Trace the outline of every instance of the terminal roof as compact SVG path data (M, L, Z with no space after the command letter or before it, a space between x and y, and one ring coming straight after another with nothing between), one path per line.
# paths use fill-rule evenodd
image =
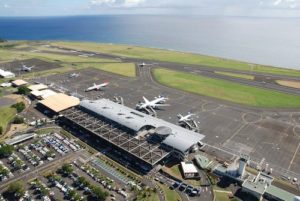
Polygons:
M164 139L163 143L184 153L185 152L198 142L202 140L205 136L199 133L194 132L181 127L163 120L140 112L128 107L116 103L107 99L100 99L98 100L85 100L81 101L80 106L100 115L115 122L133 130L137 132L143 128L148 127L152 127L156 128L161 127L166 127L170 128L171 133Z

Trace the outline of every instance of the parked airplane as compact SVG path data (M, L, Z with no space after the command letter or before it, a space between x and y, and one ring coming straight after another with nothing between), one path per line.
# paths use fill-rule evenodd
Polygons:
M136 105L136 108L139 110L149 108L157 108L161 106L169 106L169 104L164 104L168 98L162 96L154 99L155 100L150 101L143 96L144 102L142 102Z
M108 82L104 82L104 83L97 85L94 83L93 86L89 87L85 90L86 92L94 90L100 90L100 89L105 87L110 83Z
M183 116L182 114L178 114L177 117L180 119L178 121L179 123L188 121L192 121L191 117L195 114L189 113L187 114L189 115Z
M21 70L22 71L30 72L32 69L33 68L35 67L33 66L29 67L23 64Z
M71 78L75 78L79 77L79 73L72 73L68 76Z

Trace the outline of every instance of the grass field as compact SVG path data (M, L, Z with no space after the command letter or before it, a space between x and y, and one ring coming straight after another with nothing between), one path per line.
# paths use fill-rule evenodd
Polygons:
M54 62L72 63L81 62L117 62L114 60L106 59L90 57L83 57L71 55L68 55L52 53L31 52L25 51L17 51L8 49L6 50L0 49L0 61L11 61L15 59L21 60L24 59L33 59L31 58L40 59L45 61Z
M90 67L101 70L117 74L122 75L128 77L136 77L136 71L135 64L133 63L97 63L93 64L87 63L82 63L75 65L78 66L80 68L85 68Z
M14 108L9 107L11 106L6 106L4 107L0 107L0 126L2 126L3 130L3 132L5 132L8 125L12 120L15 117L16 113L16 109Z
M225 191L214 191L215 197L214 201L231 201L231 200L228 195L232 193L228 191L229 192Z
M284 75L296 76L300 77L300 71L281 68L276 68L268 66L253 64L232 60L202 55L196 54L171 51L159 49L139 47L134 46L122 45L101 44L93 43L69 42L52 42L52 45L74 49L112 54L120 56L135 58L162 61L166 61L187 64L192 64L231 69L247 71Z
M105 71L125 76L130 77L136 77L136 71L134 63L116 63L115 64L116 60L98 58L88 57L89 58L79 56L58 54L61 52L46 53L22 51L9 48L7 49L0 49L0 62L4 62L13 61L16 57L18 60L25 59L29 59L33 58L43 60L49 62L54 62L62 65L64 67L60 68L53 69L37 72L27 73L25 76L26 78L30 78L34 76L47 76L55 74L64 73L69 71L81 69L91 67ZM41 47L41 49L45 50L51 50L51 48ZM19 47L23 47L20 45L13 48Z
M216 74L218 74L232 77L239 78L243 79L254 80L255 77L251 75L243 74L234 73L228 72L219 71L215 71Z
M166 200L167 201L181 201L181 198L178 193L174 190L169 189L169 187L165 185L162 185L158 183L158 184L162 189L164 193Z
M151 192L147 192L147 194L145 197L143 193L139 193L137 196L137 199L135 200L140 201L159 201L159 198L157 193Z
M160 83L164 85L185 91L224 100L246 105L250 106L272 108L300 108L300 96L292 95L275 91L258 88L239 84L232 82L219 79L215 79L183 72L170 70L159 68L160 69L155 69L153 73L156 80Z

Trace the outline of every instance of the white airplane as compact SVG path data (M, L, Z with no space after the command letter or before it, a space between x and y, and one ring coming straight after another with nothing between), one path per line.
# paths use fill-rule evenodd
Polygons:
M139 67L150 66L155 64L148 64L144 62L139 64L138 63Z
M32 68L36 67L34 66L29 67L23 64L21 70L22 71L30 72L32 69Z
M136 105L137 109L142 110L140 109L153 108L157 108L161 106L171 106L168 104L164 104L168 98L162 96L154 99L155 100L150 101L143 96L144 102L145 103L140 103Z
M72 73L68 76L71 78L75 78L79 77L79 73Z
M191 117L195 114L189 113L187 114L189 115L183 116L182 114L178 114L177 117L179 118L178 122L181 123L182 122L191 121L192 120Z
M86 92L94 90L100 90L100 89L105 87L110 83L108 82L104 82L104 83L97 85L94 83L93 86L89 87L85 90Z

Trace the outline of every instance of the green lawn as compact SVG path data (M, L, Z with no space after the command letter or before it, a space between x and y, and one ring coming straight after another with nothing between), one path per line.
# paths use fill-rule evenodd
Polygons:
M90 63L81 63L76 65L80 67L81 68L85 68L90 67L105 71L129 77L136 77L136 71L135 64L133 63L94 63L96 64Z
M232 82L219 79L215 79L189 73L188 73L160 68L159 69L155 69L153 73L156 80L160 83L167 86L193 93L211 97L246 105L251 106L273 108L300 108L300 96L292 95L276 91L253 87L239 84Z
M276 68L268 66L253 64L227 59L197 54L178 52L159 49L139 47L135 46L121 45L101 44L97 43L66 42L52 42L52 45L74 49L78 50L82 50L112 54L120 56L135 58L162 61L176 62L177 63L192 64L223 68L240 70L275 74L284 75L296 76L300 76L300 71L288 69L280 68Z
M62 68L58 68L37 72L27 73L24 78L30 78L34 76L46 76L63 73L84 68L91 67L113 73L129 77L136 77L136 69L134 63L116 63L115 64L116 60L98 58L88 57L83 57L71 55L64 55L59 52L48 53L34 52L23 51L17 50L10 48L0 49L0 62L6 62L14 60L16 58L20 60L23 59L27 59L34 58L42 60L49 62L55 62L62 65ZM45 49L44 47L41 49Z
M140 201L159 201L159 198L157 193L151 192L147 192L147 196L146 194L144 197L143 192L141 192L137 195L137 199L135 200Z
M7 106L5 107L0 107L0 127L1 125L3 129L3 133L5 131L9 123L12 121L16 114L16 109L14 108L9 107L11 106L7 107Z
M215 197L214 201L231 201L231 199L227 196L230 194L232 193L228 191L228 192L223 191L225 192L219 191L214 191Z
M217 74L233 77L245 79L254 80L255 77L251 75L243 74L234 73L228 72L219 71L215 71L216 75Z
M165 167L162 169L171 175L179 179L184 181L184 182L193 186L198 186L200 185L200 181L191 179L185 180L182 176L180 168L180 164L176 164L178 165L173 165L172 167L168 168L169 167Z
M181 201L181 198L178 193L174 190L169 189L169 187L165 185L158 184L162 189L164 193L166 200L167 201Z
M0 61L5 61L9 60L11 61L15 59L21 60L22 59L30 59L32 58L39 59L51 62L75 63L78 62L96 62L94 63L101 62L115 62L115 60L98 58L92 57L83 57L72 55L66 55L57 53L43 53L39 52L17 51L8 49L6 50L0 50Z
M40 135L47 134L48 134L54 131L55 130L57 129L53 128L41 128L43 129L39 129L35 131L35 133Z

